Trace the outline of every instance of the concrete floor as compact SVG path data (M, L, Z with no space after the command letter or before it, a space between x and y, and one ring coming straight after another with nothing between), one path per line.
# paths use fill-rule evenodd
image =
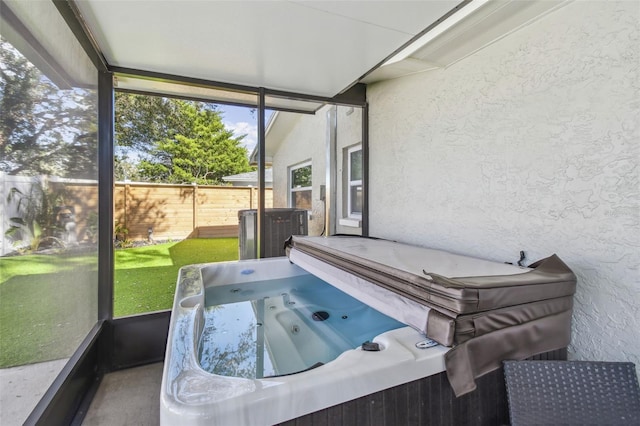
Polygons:
M163 364L158 363L149 365L115 372L105 375L87 413L82 425L99 426L144 426L159 425L159 401Z
M51 384L60 372L66 363L67 359L57 360L8 368L0 369L0 426L17 426L22 425Z
M106 375L103 379L82 424L94 426L154 426L159 424L159 398L163 364L157 363L141 367L114 372ZM66 359L59 360L3 369L0 369L0 426L21 426L66 363Z

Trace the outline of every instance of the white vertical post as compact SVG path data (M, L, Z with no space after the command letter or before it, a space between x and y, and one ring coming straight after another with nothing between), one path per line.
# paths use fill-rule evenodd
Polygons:
M337 108L334 104L327 112L327 126L326 149L326 173L325 210L325 230L324 235L329 236L335 234L336 230L336 204L335 200L336 192L336 157L337 135Z

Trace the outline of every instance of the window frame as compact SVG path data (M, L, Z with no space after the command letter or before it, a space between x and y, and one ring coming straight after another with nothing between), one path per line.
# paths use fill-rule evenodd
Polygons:
M347 210L347 217L350 218L360 220L362 219L362 212L354 212L352 204L352 190L355 190L358 186L364 188L363 179L359 179L351 180L351 167L352 161L351 161L353 153L360 152L362 156L364 153L362 144L358 144L348 148L347 151L347 175L345 180L346 184L346 188Z
M309 191L312 196L313 192L313 167L312 160L308 160L301 163L296 164L288 167L288 204L290 208L299 208L294 205L295 196L293 195L297 192ZM311 185L302 187L293 187L294 181L293 174L295 170L301 169L306 167L309 167L311 170ZM305 209L309 211L312 209Z

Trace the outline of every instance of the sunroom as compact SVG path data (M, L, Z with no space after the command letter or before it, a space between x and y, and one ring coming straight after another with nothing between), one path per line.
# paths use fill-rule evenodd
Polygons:
M0 194L3 203L0 268L0 424L156 424L160 418L160 381L172 311L164 309L133 315L114 315L114 238L119 184L114 177L116 93L157 96L247 109L255 118L256 142L247 152L256 166L247 194L252 201L244 207L229 208L233 222L242 208L255 215L250 258L266 258L270 247L283 245L268 229L271 210L303 211L304 235L317 236L344 234L372 237L503 263L527 264L557 253L578 277L571 322L571 342L562 354L573 360L626 361L640 365L640 129L640 4L631 1L495 0L382 1L22 1L0 2L2 47L2 124ZM342 424L388 423L426 424L411 405L418 398L434 398L434 390L416 383L340 410ZM20 250L32 250L43 221L57 230L47 237L84 250L44 258L48 253L20 257L10 237L13 227L31 235ZM80 191L63 203L53 199L45 219L22 215L20 222L11 221L35 197L59 186ZM505 412L488 414L481 409L493 396L475 394L476 414L437 411L442 424L475 418L478 424L506 424ZM299 424L319 423L334 424L327 404L273 416L279 422L299 420ZM173 212L166 210L163 223L139 223L141 238L185 238L194 228L172 234ZM203 212L199 229L236 230L237 222L208 223ZM189 191L204 193L206 187L193 184ZM121 393L120 398L109 398L105 392ZM127 182L121 188L141 188Z

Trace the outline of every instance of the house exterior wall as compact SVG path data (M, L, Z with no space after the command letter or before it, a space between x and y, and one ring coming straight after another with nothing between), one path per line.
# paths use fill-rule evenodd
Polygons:
M337 176L336 195L336 233L341 234L346 234L361 235L362 231L361 222L357 224L345 225L344 220L341 225L341 219L348 218L349 214L348 209L348 193L347 189L348 181L348 158L347 149L357 145L362 145L362 108L338 106L337 111L336 172Z
M640 194L639 69L640 63L639 2L575 1L448 68L369 85L368 94L370 109L370 235L501 261L517 261L519 250L525 250L528 263L556 252L578 275L570 356L587 360L631 361L640 367Z
M278 151L274 154L272 166L273 172L273 187L274 207L288 207L289 179L288 172L290 167L308 161L312 162L312 204L311 219L308 223L310 235L321 235L324 229L325 204L321 197L321 185L326 185L327 131L328 133L327 113L332 106L325 106L314 115L306 115L300 114L296 123L281 143ZM362 129L361 125L362 109L338 106L337 113L336 171L337 176L336 193L335 197L337 222L346 215L346 196L343 183L346 178L346 165L344 155L346 148L362 143ZM361 227L345 226L336 223L336 233L361 234Z
M273 207L289 207L289 178L288 173L289 167L308 161L312 161L312 207L310 219L308 223L309 235L320 235L324 227L324 202L320 200L320 186L325 184L326 144L326 113L328 106L320 110L314 115L298 114L299 117L295 125L282 141L280 147L273 157L272 167L273 171ZM280 112L280 114L293 114Z

